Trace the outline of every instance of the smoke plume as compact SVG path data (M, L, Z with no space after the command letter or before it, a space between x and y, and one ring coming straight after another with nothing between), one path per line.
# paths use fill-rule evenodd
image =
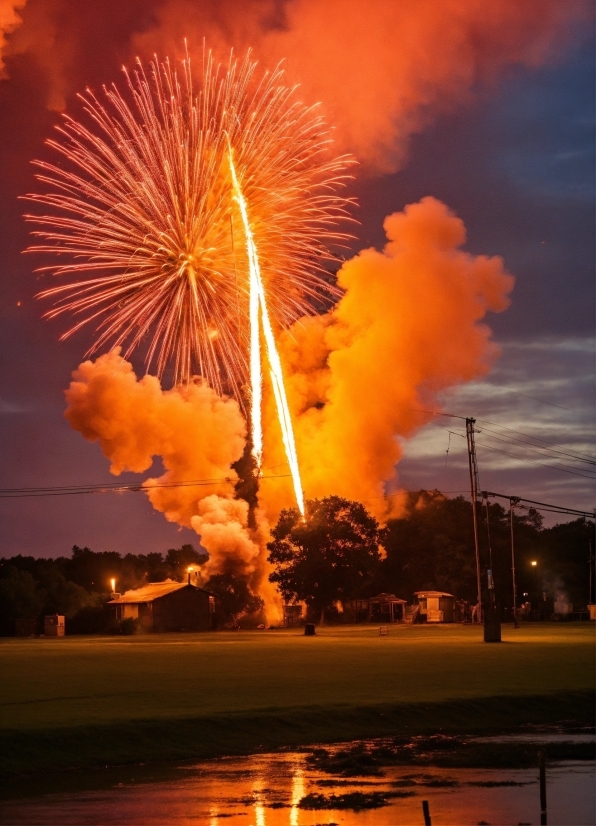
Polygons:
M565 50L578 22L588 20L592 10L587 0L459 0L292 0L282 4L269 0L207 2L197 3L192 0L168 0L158 12L158 25L135 38L134 48L147 56L163 49L180 51L183 38L188 38L192 49L200 49L204 40L224 58L231 46L238 52L250 47L266 67L284 59L290 82L300 84L306 102L320 101L329 121L335 128L338 147L355 154L359 161L378 171L397 169L403 161L409 137L425 127L440 114L470 101L480 89L494 83L508 68L516 65L537 66Z
M26 0L0 0L0 80L4 75L4 63L3 56L7 43L6 35L11 33L21 25L22 19L17 12L25 6Z
M410 136L424 128L441 113L465 104L516 66L536 67L563 54L573 40L590 29L594 5L587 0L369 0L161 0L104 0L100 3L84 3L79 0L28 0L21 25L10 37L6 54L30 54L47 80L49 108L64 109L68 98L88 85L95 86L116 77L122 62L130 66L137 55L147 60L157 55L183 56L185 37L199 66L204 43L226 61L231 49L240 54L250 47L263 66L271 68L284 59L290 83L299 83L306 103L320 102L329 122L335 126L337 143L374 171L397 169L403 162ZM0 0L0 33L13 31L20 21L15 12L26 0Z
M382 252L368 248L344 264L337 277L346 294L329 314L302 320L280 338L294 417L299 459L306 494L309 498L336 494L361 501L382 520L391 512L391 501L384 498L386 485L397 481L396 465L402 455L401 440L409 437L432 417L419 410L440 409L440 393L486 374L499 352L484 321L487 311L502 312L509 304L508 294L514 283L499 257L474 256L460 250L466 236L464 223L436 199L428 197L386 218L384 226L389 241ZM288 504L290 489L273 489L272 484L262 485L262 497L270 520L274 518L279 508ZM276 432L273 405L268 406L269 449L264 460L267 466L283 462L283 455Z

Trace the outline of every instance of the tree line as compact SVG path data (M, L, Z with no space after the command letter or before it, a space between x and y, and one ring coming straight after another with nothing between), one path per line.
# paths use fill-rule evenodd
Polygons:
M433 589L449 592L470 603L476 602L476 567L470 502L463 497L449 499L437 491L421 491L404 495L404 516L381 526L362 504L333 496L308 502L305 521L296 509L283 510L267 547L272 570L270 576L287 602L305 601L311 619L341 621L343 602L389 592L409 601L416 590ZM209 557L189 544L160 553L122 555L115 552L97 552L74 545L70 557L49 559L20 555L0 560L0 634L14 634L15 619L36 618L40 626L44 615L55 613L66 615L68 633L92 633L118 631L107 607L113 577L119 592L166 579L183 581L191 564L199 570ZM562 595L579 610L589 602L589 559L595 524L582 518L545 529L540 514L533 509L513 514L519 601L541 604L548 614L555 599ZM483 557L488 555L488 535L490 540L497 605L505 620L512 604L512 586L509 512L496 502L479 511ZM251 592L246 582L228 573L212 577L206 587L215 594L219 625L263 622L262 600Z

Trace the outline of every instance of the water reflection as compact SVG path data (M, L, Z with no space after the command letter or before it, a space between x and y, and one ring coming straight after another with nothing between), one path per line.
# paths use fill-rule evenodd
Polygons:
M292 779L292 792L290 818L290 826L299 826L299 820L300 812L298 805L305 796L306 792L305 789L304 774L302 768L297 765L294 769Z
M433 826L477 824L482 821L494 824L540 823L537 770L442 769L426 766L385 766L381 776L339 777L313 769L304 753L280 753L212 761L178 768L177 776L145 784L132 779L107 789L45 795L40 798L5 802L0 820L3 824L82 824L160 826L165 823L180 826L310 826L335 823L344 826L388 826L423 823L421 801L429 800ZM549 824L593 824L595 820L595 775L593 762L567 763L548 768ZM356 811L338 807L343 800L384 801L381 807ZM305 796L315 800L337 808L304 809Z

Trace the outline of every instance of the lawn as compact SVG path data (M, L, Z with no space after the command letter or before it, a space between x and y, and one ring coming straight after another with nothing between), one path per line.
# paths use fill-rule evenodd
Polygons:
M374 625L321 628L313 639L296 630L127 637L68 637L60 639L8 639L0 643L0 701L2 709L2 751L12 770L47 768L50 752L54 767L241 752L262 746L291 745L321 740L450 727L479 729L514 727L526 721L547 722L572 718L586 723L592 716L595 661L594 625L531 625L517 630L504 625L502 644L484 644L481 629L458 626L394 626L382 637Z

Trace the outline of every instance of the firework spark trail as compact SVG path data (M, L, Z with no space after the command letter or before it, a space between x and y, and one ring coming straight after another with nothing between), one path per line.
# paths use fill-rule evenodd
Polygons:
M281 329L335 301L340 293L330 282L324 261L336 260L328 245L341 244L347 236L334 228L345 217L348 200L339 195L350 159L332 156L330 136L319 115L296 99L296 90L284 86L281 68L256 78L256 63L248 57L219 68L207 53L197 92L188 56L180 74L167 62L153 62L147 74L140 62L134 74L127 74L127 97L114 86L103 90L105 101L89 91L81 96L90 126L66 116L58 139L47 143L61 155L61 165L36 161L46 193L26 196L49 212L25 217L38 226L34 235L44 240L30 247L30 251L60 255L58 262L38 269L71 279L40 294L57 302L46 315L74 314L76 322L63 338L92 322L98 333L88 353L123 345L125 357L143 346L148 367L154 363L160 376L171 367L174 383L187 383L200 374L217 392L233 395L244 406L244 386L250 378L250 337L252 329L248 274L236 274L228 150L230 144L248 204L271 318Z
M251 343L250 363L251 367L251 400L252 452L260 471L262 455L262 380L259 333L259 307L260 307L271 377L284 445L292 477L297 504L302 515L304 515L304 499L292 424L283 377L281 362L273 333L267 305L266 296L260 273L258 253L249 220L247 207L236 172L230 147L229 152L229 162L235 197L239 206L245 233L247 252L249 263Z

